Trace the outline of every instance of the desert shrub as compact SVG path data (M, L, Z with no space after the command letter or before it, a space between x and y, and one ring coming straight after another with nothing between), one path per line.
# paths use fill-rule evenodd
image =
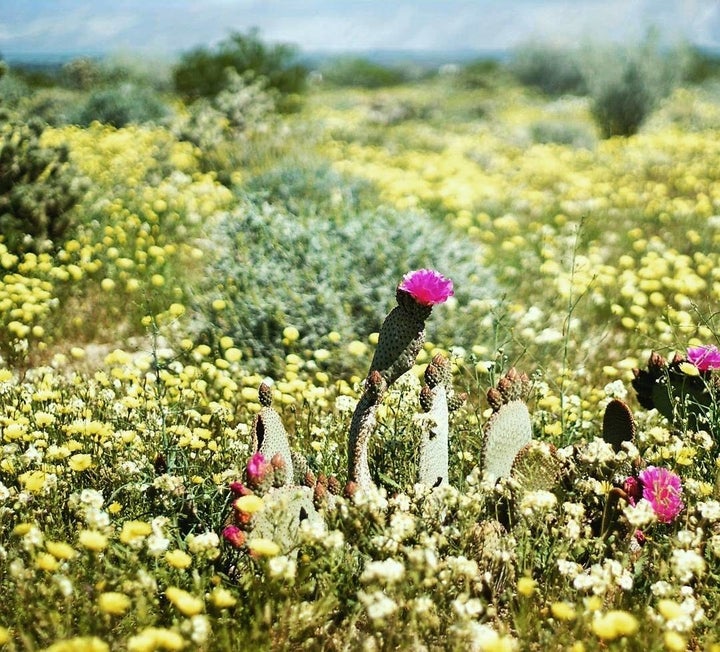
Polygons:
M102 89L92 93L84 104L79 110L75 119L78 124L86 126L95 121L110 125L119 128L132 123L139 124L156 121L166 116L168 109L159 97L149 89L130 84L124 84L118 87Z
M491 88L495 86L501 75L501 68L498 61L490 59L479 59L470 62L462 66L457 72L456 81L460 87L468 89L480 89Z
M588 52L582 61L591 99L591 112L601 132L604 137L633 135L637 131L663 98L667 96L682 78L687 60L680 51L662 53L653 38L647 38L639 45L626 48L604 48Z
M276 89L280 94L279 109L284 110L291 110L296 107L297 95L304 91L308 69L296 62L296 48L286 44L267 45L260 40L257 30L252 30L245 34L234 33L214 50L199 48L185 54L174 68L172 74L175 91L187 101L194 101L200 98L212 98L228 87L227 69L230 68L241 74L251 72L266 79L269 88Z
M695 84L701 84L709 80L720 78L720 57L715 53L704 50L698 47L690 47L687 51L687 55L688 59L684 77L686 81Z
M382 65L360 57L342 57L331 61L322 68L323 79L330 84L338 86L369 88L377 88L397 85L407 81L407 75L403 70Z
M283 330L290 325L299 330L298 345L310 349L326 346L328 333L337 332L346 343L357 337L364 338L378 329L389 307L394 303L393 289L407 271L424 267L438 268L455 280L465 305L472 295L490 293L493 286L488 274L478 270L475 245L455 236L426 216L383 208L368 208L369 187L354 187L329 169L295 166L277 171L255 182L266 190L251 192L242 199L240 208L226 217L216 234L219 254L205 274L206 282L197 297L195 307L203 317L196 326L212 339L228 334L249 358L249 364L268 373L284 359ZM463 328L451 320L444 322L444 332L432 326L428 336L460 343L477 337L476 321L469 319Z
M519 82L525 85L536 88L549 95L576 94L584 94L586 90L586 82L576 53L569 49L560 48L542 44L526 44L515 51L508 65L509 70Z
M69 231L73 222L71 210L81 197L83 189L81 180L77 178L68 161L68 149L62 146L56 147L44 147L40 141L45 125L38 119L31 119L26 123L12 117L9 112L2 110L0 114L0 231L7 249L15 253L27 251L42 252L60 244Z
M5 74L0 75L0 106L14 108L25 98L31 95L31 91L28 85L8 68L4 61L0 63L5 65Z
M27 119L34 117L39 119L51 126L59 126L69 124L77 114L80 97L78 92L59 87L42 89L36 91L31 95L22 99L17 106L19 113Z
M101 73L99 65L95 60L87 57L80 57L65 64L62 69L60 77L60 82L69 89L87 91L98 85L101 79Z
M530 134L533 142L542 144L553 143L578 147L589 147L593 144L595 137L591 130L584 124L565 121L558 119L540 121L533 123L530 127Z
M269 136L277 121L276 106L277 93L267 87L264 78L254 78L251 73L240 75L232 69L228 69L228 87L213 98L199 100L188 107L187 111L178 115L171 129L178 139L190 142L198 147L203 170L216 172L219 180L226 185L232 185L234 172L245 166L251 154L255 142Z

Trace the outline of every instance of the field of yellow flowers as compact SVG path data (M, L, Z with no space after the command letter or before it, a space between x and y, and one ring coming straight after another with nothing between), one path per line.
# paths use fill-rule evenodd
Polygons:
M55 252L15 254L0 241L0 399L0 650L20 650L499 650L720 650L720 478L716 461L720 427L714 350L720 292L720 106L698 89L678 89L635 137L601 140L582 98L545 99L519 88L459 90L442 78L383 92L314 90L302 113L277 120L270 145L231 159L248 165L223 176L203 165L201 151L162 126L60 127L44 132L45 145L65 144L89 189L77 207L78 228ZM369 454L374 483L365 490L347 490L348 435L382 326L348 336L330 328L313 341L305 337L310 326L278 318L273 282L260 288L241 286L222 265L224 241L216 236L218 227L245 216L236 265L257 265L251 250L263 229L290 229L309 216L340 225L361 223L358 239L378 226L384 210L466 246L479 270L427 319L445 325L420 347L414 368L390 388L377 408ZM512 477L496 483L484 475L487 431L497 407L485 399L512 367L528 374L532 437L560 469L550 482L524 485ZM432 489L417 482L418 398L424 371L439 353L451 360L452 386L468 395L465 405L450 415L449 482ZM252 440L279 421L308 468L300 495L263 485ZM229 323L243 297L266 296L268 313L255 316L276 357L267 365ZM633 382L654 351L662 355L646 371L676 402L669 412L638 402ZM609 403L627 405L632 432L616 447L606 440ZM310 177L321 166L334 174L318 183L320 197L305 205L288 168ZM253 204L269 178L285 202L281 211L269 196ZM301 260L330 267L309 238ZM266 257L270 267L292 254L279 249ZM430 266L423 257L408 260L408 271ZM372 264L391 266L378 248Z

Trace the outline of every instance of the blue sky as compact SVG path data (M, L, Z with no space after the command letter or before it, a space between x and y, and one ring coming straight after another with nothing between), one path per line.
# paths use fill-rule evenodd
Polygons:
M590 39L624 41L640 38L652 26L668 41L686 40L704 46L720 48L720 0L278 0L68 0L0 0L0 54L132 51L173 54L198 45L211 45L226 37L230 31L243 31L257 25L264 40L294 43L305 51L345 51L375 49L444 50L464 49L487 50L505 49L534 38L566 45Z

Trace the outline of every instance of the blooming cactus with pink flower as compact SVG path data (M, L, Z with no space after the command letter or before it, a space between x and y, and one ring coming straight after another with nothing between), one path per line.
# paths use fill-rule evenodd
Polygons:
M414 298L417 303L426 306L431 306L443 303L454 294L453 286L453 282L435 270L429 269L420 269L406 274L399 285L399 289L408 293Z

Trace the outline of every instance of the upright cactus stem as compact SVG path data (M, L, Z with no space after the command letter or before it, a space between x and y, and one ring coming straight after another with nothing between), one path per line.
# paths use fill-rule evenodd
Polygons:
M457 395L453 389L450 362L438 353L426 368L424 376L426 384L422 388L420 394L420 404L425 414L418 416L418 421L423 425L419 461L418 482L428 486L437 486L449 483L449 412L460 407L466 398L465 394Z
M396 297L398 304L387 316L380 330L377 347L370 366L370 372L377 371L381 374L389 386L401 376L412 368L419 353L425 341L425 321L431 313L432 306L418 304L408 292L398 288L396 292Z
M369 468L367 446L369 438L375 428L377 408L386 389L401 376L412 368L425 340L425 322L431 313L433 306L447 300L453 293L452 282L433 270L423 269L406 274L397 289L396 294L397 306L389 313L380 329L377 346L365 383L364 392L356 408L351 425L348 450L348 480L361 488L371 486L372 482Z
M377 409L387 388L387 383L378 371L371 371L365 382L365 390L355 410L350 429L348 455L348 480L355 483L358 488L367 488L373 485L369 467L367 445L370 437L376 426L376 415Z

